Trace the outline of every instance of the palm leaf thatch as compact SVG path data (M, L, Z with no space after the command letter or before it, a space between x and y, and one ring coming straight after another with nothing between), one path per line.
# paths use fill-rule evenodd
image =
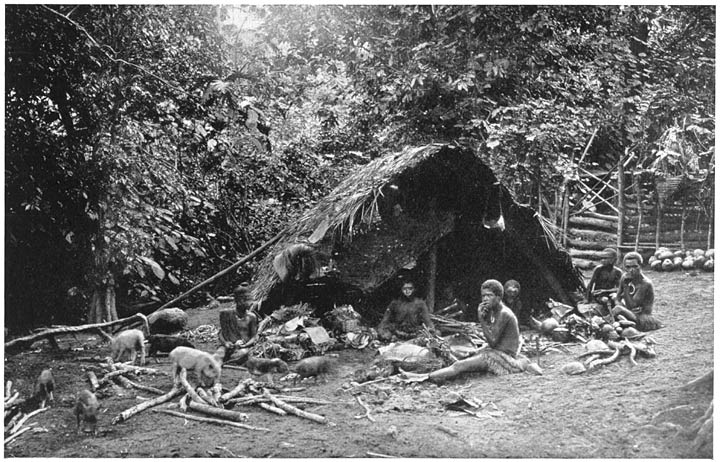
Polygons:
M266 300L274 293L281 291L288 281L280 277L273 263L277 256L293 246L309 245L316 249L322 264L328 264L332 257L342 281L368 297L376 294L405 267L422 260L430 248L441 249L439 265L448 279L459 278L456 286L463 287L471 300L482 281L459 280L466 276L484 277L496 270L497 278L516 275L512 271L523 265L541 269L547 276L535 284L540 290L536 295L541 298L549 295L568 302L567 293L582 287L582 280L572 266L569 255L559 250L551 234L533 210L515 203L510 192L499 184L493 172L470 151L450 144L432 144L410 148L375 160L350 175L297 221L290 223L259 267L252 285L253 298L260 301ZM301 300L283 300L292 304ZM525 280L538 277L529 274Z

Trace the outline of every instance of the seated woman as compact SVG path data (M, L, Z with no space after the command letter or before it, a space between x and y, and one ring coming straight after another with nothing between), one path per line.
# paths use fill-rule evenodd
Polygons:
M621 315L627 319L636 323L637 330L648 331L658 329L663 325L652 316L654 298L654 285L642 272L641 266L643 262L642 256L636 252L629 252L623 259L623 263L626 273L621 280L617 295L617 304L613 309L614 316Z
M384 341L388 341L405 340L416 337L424 324L430 331L434 331L434 326L430 316L429 308L424 300L415 296L415 286L413 282L409 281L402 284L401 294L400 298L394 300L389 304L382 320L377 329L379 338Z
M496 375L501 375L523 371L523 364L517 360L520 350L520 335L517 319L511 310L502 302L503 294L503 287L500 282L492 279L484 282L481 287L481 293L482 301L478 308L478 317L481 328L488 345L482 348L469 358L457 361L452 365L430 373L428 377L430 381L442 381L456 377L462 373L488 371Z
M231 360L235 362L242 362L247 356L249 352L249 348L243 348L243 345L253 338L257 332L258 321L256 315L250 310L251 302L249 291L247 287L241 285L234 290L235 308L221 311L219 316L220 326L220 331L218 335L218 339L221 346L240 347L232 353Z

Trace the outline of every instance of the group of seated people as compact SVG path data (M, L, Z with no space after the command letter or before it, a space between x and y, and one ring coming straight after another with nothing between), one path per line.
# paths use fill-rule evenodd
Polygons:
M481 301L476 312L477 318L472 320L478 323L484 335L487 345L468 358L460 360L449 366L430 373L427 377L433 381L443 381L465 372L489 371L497 375L518 371L517 360L521 345L518 318L523 310L520 299L520 284L514 280L507 281L504 286L498 280L490 279L481 285ZM643 257L637 252L630 252L623 257L624 273L614 265L618 254L614 249L606 249L602 264L595 269L587 287L587 301L594 301L604 297L615 302L608 305L614 316L620 315L636 323L638 330L644 331L657 329L661 326L652 315L654 296L653 284L642 272ZM402 283L400 296L389 304L377 328L378 338L386 342L407 340L417 337L425 327L430 333L437 333L426 301L417 296L415 284L409 280ZM221 312L220 344L231 343L241 347L257 334L257 317L250 309L250 301L248 289L240 287L235 292L236 312ZM233 356L246 355L248 351L240 348ZM232 322L224 321L223 316L234 316Z
M589 302L603 302L608 305L613 317L621 315L628 320L636 323L636 328L641 331L649 331L659 329L662 325L653 317L654 291L653 283L642 273L643 256L636 252L629 252L623 258L624 273L615 264L617 257L617 251L612 248L604 249L605 258L601 259L601 265L595 268L587 287L586 296Z

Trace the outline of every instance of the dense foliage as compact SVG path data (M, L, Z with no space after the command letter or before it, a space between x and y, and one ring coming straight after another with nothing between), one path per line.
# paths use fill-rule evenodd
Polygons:
M492 165L521 201L531 202L539 187L553 191L572 171L593 132L598 131L586 160L611 165L628 149L635 153L643 168L658 168L657 157L673 155L666 147L669 129L679 135L705 171L714 169L714 123L715 7L595 6L253 6L231 7L176 5L7 5L6 10L6 326L112 318L115 293L120 307L166 300L219 271L264 242L330 188L351 168L406 144L445 140L467 144ZM211 289L216 294L252 274L251 263Z

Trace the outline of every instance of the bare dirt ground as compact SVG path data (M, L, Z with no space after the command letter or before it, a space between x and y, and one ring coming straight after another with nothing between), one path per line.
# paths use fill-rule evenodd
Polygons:
M465 376L443 386L381 382L359 388L361 400L370 407L373 420L355 417L366 414L352 393L342 390L354 370L370 364L376 351L345 350L340 352L341 366L324 382L304 381L298 396L323 398L335 404L307 406L306 410L326 416L331 425L319 424L293 416L279 416L249 405L238 410L248 413L248 424L272 430L264 433L192 421L148 410L114 426L110 423L116 415L151 395L131 388L101 399L98 436L78 435L72 410L75 393L86 386L84 370L93 363L75 358L105 355L109 346L89 337L75 341L71 336L60 343L67 351L52 353L44 342L35 345L36 349L5 358L4 380L12 379L24 397L31 393L33 382L44 367L52 366L58 385L51 408L29 420L46 431L26 432L3 450L6 457L253 457L289 458L370 457L368 452L399 457L464 458L712 458L712 453L699 454L692 451L692 442L671 424L687 426L704 413L713 398L711 391L684 391L680 386L713 368L714 274L647 273L656 284L656 313L666 327L651 334L657 342L657 359L638 358L638 365L632 366L626 358L595 371L577 376L566 376L558 369L582 352L582 345L571 346L570 353L556 352L541 356L542 376L520 374L498 377L479 374ZM451 390L489 405L477 417L447 409L442 403ZM217 324L217 311L190 310L191 328L206 324ZM170 377L141 375L138 382L168 391L172 385ZM249 375L245 371L224 369L222 383L229 389ZM161 358L159 369L170 371L167 358ZM215 345L197 346L210 351ZM69 351L85 345L86 351Z

